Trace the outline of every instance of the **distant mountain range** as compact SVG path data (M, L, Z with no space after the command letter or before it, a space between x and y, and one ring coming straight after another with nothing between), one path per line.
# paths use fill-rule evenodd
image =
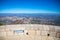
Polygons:
M53 14L55 13L0 13L0 24L45 24L52 25L56 25L60 26L60 14L59 13Z

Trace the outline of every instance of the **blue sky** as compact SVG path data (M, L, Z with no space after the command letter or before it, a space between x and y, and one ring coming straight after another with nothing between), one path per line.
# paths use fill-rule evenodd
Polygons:
M0 0L0 13L56 13L60 12L59 9L60 11L59 6L60 0Z

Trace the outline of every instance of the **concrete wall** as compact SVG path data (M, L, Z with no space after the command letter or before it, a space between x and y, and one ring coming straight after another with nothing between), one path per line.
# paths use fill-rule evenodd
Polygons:
M59 32L60 28L59 26L44 25L34 24L19 24L17 25L8 25L0 26L0 40L59 40L60 30ZM25 31L21 33L21 32L16 33L15 30L23 30Z

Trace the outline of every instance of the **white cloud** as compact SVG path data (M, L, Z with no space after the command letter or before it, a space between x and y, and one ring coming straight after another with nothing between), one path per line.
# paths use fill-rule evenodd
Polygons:
M25 9L27 10L23 9L11 9L7 10L4 10L0 11L0 13L56 13L58 12L54 12L43 10L30 10L32 9L29 10Z

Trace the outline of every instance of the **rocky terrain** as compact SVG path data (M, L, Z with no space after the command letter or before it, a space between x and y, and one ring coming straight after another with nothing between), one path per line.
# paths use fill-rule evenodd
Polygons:
M2 14L0 16L0 25L6 24L4 25L9 24L43 24L56 25L60 25L60 20L59 22L60 18L60 15L56 14L41 14L37 13L39 14L4 14L6 15Z

